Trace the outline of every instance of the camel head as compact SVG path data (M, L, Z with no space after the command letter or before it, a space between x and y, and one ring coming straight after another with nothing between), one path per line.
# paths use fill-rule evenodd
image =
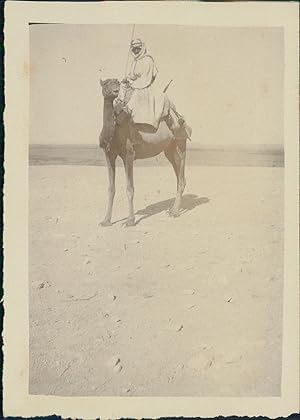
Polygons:
M112 100L118 96L120 88L120 82L116 79L111 79L101 80L100 78L100 84L102 88L102 93L104 97L104 98L111 99L113 99Z

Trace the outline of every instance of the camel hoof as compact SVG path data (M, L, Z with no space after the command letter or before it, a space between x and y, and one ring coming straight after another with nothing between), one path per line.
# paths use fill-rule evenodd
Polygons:
M135 220L127 220L125 224L125 227L130 227L135 226Z
M168 216L170 217L174 217L174 218L179 216L179 212L172 209L169 209L167 212Z
M103 227L107 227L112 226L112 225L111 221L105 221L105 220L99 224Z

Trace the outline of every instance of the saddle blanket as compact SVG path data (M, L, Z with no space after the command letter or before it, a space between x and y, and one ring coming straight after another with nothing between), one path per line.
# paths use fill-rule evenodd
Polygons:
M160 90L156 89L154 85L151 85L150 87L142 89L126 89L126 92L120 92L119 97L124 102L131 113L132 121L136 124L144 124L149 125L157 129L161 120L169 114L170 104L168 97Z

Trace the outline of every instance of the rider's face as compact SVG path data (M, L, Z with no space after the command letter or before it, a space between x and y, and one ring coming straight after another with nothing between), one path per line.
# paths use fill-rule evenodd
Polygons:
M141 50L141 46L135 46L137 47L133 47L132 50L132 51L134 55L138 55Z

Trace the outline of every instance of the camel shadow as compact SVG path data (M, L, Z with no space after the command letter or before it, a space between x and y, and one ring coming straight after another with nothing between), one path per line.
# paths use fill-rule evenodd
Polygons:
M136 221L136 225L142 221L159 213L166 211L171 208L174 203L175 199L176 198L172 198L155 203L148 206L138 211L134 214L142 216ZM179 216L187 212L192 210L197 207L210 201L208 197L199 197L194 194L187 194L182 197L181 209Z

